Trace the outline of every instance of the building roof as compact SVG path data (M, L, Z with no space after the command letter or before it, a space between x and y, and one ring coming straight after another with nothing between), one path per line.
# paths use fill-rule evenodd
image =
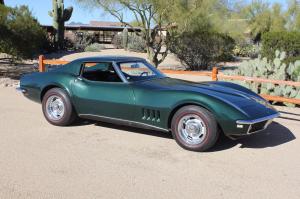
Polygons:
M120 22L115 22L99 21L90 21L89 25L93 26L102 27L120 27L125 26L125 24Z
M125 27L123 23L117 22L113 22L95 21L90 21L90 23L88 24L77 23L71 22L70 24L66 24L65 26L66 30L90 30L97 31L101 30L114 31L122 31L124 28ZM129 31L134 31L134 30L138 31L142 30L138 27L127 27ZM48 29L48 30L52 30L54 28L50 25L42 25L42 27L44 27Z

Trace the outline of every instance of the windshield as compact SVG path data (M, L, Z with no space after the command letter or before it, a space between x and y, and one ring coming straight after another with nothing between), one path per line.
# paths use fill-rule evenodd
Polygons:
M121 71L127 80L127 81L131 82L145 80L156 78L160 78L165 77L165 75L161 73L161 72L151 65L145 61L134 61L132 62L122 62L118 63L118 65Z

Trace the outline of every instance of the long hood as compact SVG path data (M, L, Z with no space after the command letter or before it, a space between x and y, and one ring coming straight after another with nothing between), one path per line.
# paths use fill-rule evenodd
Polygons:
M250 99L257 96L256 94L245 88L244 89L237 85L230 83L224 82L203 82L199 83L182 80L170 78L163 78L161 79L156 79L142 82L141 85L148 87L152 87L153 89L166 90L185 91L196 92L205 94L209 95L213 95L222 96L227 98L231 98L232 101L239 101L245 99ZM236 88L240 87L239 89Z
M251 118L256 117L264 116L276 113L272 106L257 94L239 85L227 82L203 82L199 83L170 78L164 78L142 82L141 85L148 87L152 87L152 89L165 90L172 91L190 92L197 93L201 95L206 95L220 100L229 104L230 105L235 107Z

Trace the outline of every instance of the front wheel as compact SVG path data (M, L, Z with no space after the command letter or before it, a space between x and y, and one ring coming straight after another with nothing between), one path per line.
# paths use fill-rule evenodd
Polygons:
M63 89L57 88L53 88L46 92L46 93L43 98L42 103L43 114L48 122L54 125L61 126L66 126L72 124L73 122L76 118L76 114L74 110L71 102L67 93Z
M217 123L212 113L205 109L198 106L190 105L181 108L176 112L172 119L171 126L172 133L173 137L180 146L188 150L195 151L205 151L212 147L216 142L219 135Z

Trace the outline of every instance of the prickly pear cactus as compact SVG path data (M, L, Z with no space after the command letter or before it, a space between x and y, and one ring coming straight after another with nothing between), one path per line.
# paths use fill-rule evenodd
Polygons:
M70 19L73 11L73 7L69 7L65 9L64 8L64 0L52 0L53 11L49 11L49 17L50 15L53 19L53 27L55 31L55 36L54 41L55 47L61 49L63 48L64 40L64 23Z
M262 58L260 55L258 58L251 60L242 62L240 66L236 69L231 71L225 71L224 73L228 75L236 75L253 77L257 77L261 78L278 80L293 81L300 81L300 60L297 61L288 65L284 61L286 58L286 52L281 52L277 50L275 53L275 57L274 60L267 60L267 58ZM262 94L281 96L289 98L293 98L300 99L300 87L296 87L283 85L277 85L270 83L241 82L238 83L252 90L257 93ZM293 104L285 103L285 105L290 106L294 106Z

